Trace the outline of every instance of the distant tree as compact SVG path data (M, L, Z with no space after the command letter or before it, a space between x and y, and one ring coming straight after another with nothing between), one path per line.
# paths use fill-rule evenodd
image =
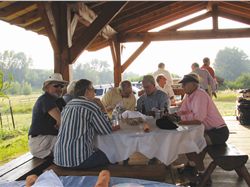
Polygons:
M17 95L21 94L21 84L18 82L16 81L11 83L11 87L8 89L8 93L12 95Z
M95 59L90 62L84 63L79 63L73 70L73 79L77 79L75 80L82 79L88 79L92 81L94 85L95 84L101 84L112 83L113 81L113 72L108 68L110 68L109 64L105 61L102 61Z
M25 81L22 85L22 94L25 95L30 95L32 92L32 88L30 83L26 82Z
M13 78L10 74L8 77L9 78L5 78L4 72L0 69L0 97L5 97L9 98L8 97L6 93L8 92L8 88L9 90L11 86L11 80L12 82Z
M228 81L226 82L226 86L231 89L243 89L250 88L250 73L245 73L241 75L234 81Z
M25 77L30 65L32 64L32 59L27 57L23 52L19 52L9 51L7 50L2 53L0 53L0 66L3 70L5 72L12 74L15 81L17 81L20 83L22 83L25 79L27 77Z
M227 80L233 81L243 73L245 72L249 72L250 70L250 60L249 60L247 55L241 50L237 48L228 48L226 47L225 49L221 50L217 53L214 65L216 75L217 75Z

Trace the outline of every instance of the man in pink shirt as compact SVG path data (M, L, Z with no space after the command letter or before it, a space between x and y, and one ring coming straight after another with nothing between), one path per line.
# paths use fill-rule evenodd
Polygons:
M186 95L181 105L179 112L177 112L181 119L178 125L193 125L195 124L200 125L204 125L205 129L204 135L207 143L207 145L218 144L224 144L227 140L229 135L229 131L221 115L212 100L207 93L203 90L199 88L199 80L197 75L192 73L185 76L180 82L183 88ZM188 159L194 162L195 166L199 173L203 173L205 169L204 166L203 160L205 156L206 152L206 148L199 154L195 153L191 153L187 154Z

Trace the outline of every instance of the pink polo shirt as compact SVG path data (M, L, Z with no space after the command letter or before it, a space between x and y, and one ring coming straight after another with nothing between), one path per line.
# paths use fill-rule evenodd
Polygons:
M198 89L194 91L191 95L186 95L186 97L185 97L178 113L181 114L181 120L186 121L193 120L197 120L201 121L204 125L206 130L212 129L213 128L217 128L225 124L225 122L222 117L214 103L207 93L203 90L199 88Z

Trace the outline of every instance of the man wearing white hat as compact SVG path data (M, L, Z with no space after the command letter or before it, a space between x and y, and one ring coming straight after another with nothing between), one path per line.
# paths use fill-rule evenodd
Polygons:
M61 98L62 94L62 89L66 86L68 82L63 80L61 73L53 73L48 79L43 82L43 88L44 94L39 97L36 102L33 108L32 115L32 121L31 126L28 133L29 137L29 145L30 151L33 156L40 158L44 158L51 155L53 151L54 145L56 141L57 136L61 118L61 111L65 103L63 103L63 99Z

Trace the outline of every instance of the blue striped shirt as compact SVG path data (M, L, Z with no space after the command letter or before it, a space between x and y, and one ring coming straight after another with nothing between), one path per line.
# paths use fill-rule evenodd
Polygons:
M94 134L108 134L112 132L112 125L107 115L103 113L99 107L94 103L83 98L78 98L70 101L66 106L62 112L61 125L59 131L58 138L54 148L54 163L60 166L67 167L74 167L79 165L82 163L94 153Z

